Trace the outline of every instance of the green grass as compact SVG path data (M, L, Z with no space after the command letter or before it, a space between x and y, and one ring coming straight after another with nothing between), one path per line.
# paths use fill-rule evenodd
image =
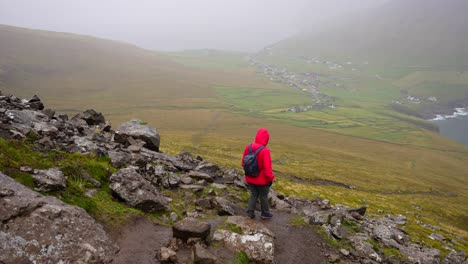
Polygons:
M243 251L241 251L236 254L234 259L232 263L233 264L246 264L250 263L247 254Z
M76 153L72 154L58 151L52 151L48 153L43 153L33 150L30 143L21 141L6 141L0 137L0 171L6 174L28 187L34 189L34 182L31 175L19 171L19 166L29 166L35 169L46 169L56 167L62 171L67 179L67 187L62 191L47 193L43 193L49 195L53 195L60 199L66 203L80 207L84 209L91 215L102 223L110 227L117 227L124 224L127 220L134 215L143 215L141 211L129 207L117 201L112 196L109 186L108 177L117 170L111 166L108 158L101 158L94 155L84 155ZM84 171L103 184L95 196L89 197L85 195L85 189L94 187L81 176Z

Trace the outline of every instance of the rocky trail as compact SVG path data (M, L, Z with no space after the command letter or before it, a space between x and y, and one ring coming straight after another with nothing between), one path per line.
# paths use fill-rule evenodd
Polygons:
M274 216L272 219L264 220L258 218L252 221L258 221L274 233L275 237L274 241L275 247L275 263L287 264L292 263L301 264L318 263L316 264L329 263L327 256L335 254L337 250L329 247L320 236L309 227L291 225L292 215L284 212L273 210ZM136 263L147 264L162 263L158 258L160 248L170 244L173 235L170 227L156 224L144 217L131 219L122 229L112 232L110 237L114 238L120 250L114 259L113 263L117 264ZM222 246L210 248L220 263L229 263L235 255L226 248ZM191 249L178 249L177 255L179 263L190 263L191 259ZM214 230L226 220L227 216L217 216L207 220L211 225L212 235Z

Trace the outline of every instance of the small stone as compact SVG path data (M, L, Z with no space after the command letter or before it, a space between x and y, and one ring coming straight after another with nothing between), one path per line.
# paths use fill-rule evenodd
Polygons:
M160 262L166 264L173 263L177 263L178 261L177 257L176 252L171 249L172 248L162 247L160 250Z
M22 166L18 169L22 172L28 173L32 173L33 171L33 169L29 166Z
M344 249L340 249L340 253L344 255L344 256L348 256L350 253L348 250Z
M218 262L217 257L210 252L202 244L198 243L193 247L192 256L193 262L196 264L214 264Z
M170 214L170 218L169 216L170 220L171 220L175 222L176 221L180 218L179 217L175 212L171 212Z
M332 253L328 255L328 259L330 263L335 263L339 261L340 259L339 255L337 254Z
M227 186L223 184L213 183L211 185L212 188L222 189L226 189L227 187Z
M182 183L188 185L192 183L192 179L189 177L182 177L181 180Z
M95 189L88 189L85 191L85 195L89 197L94 197L97 193L98 191Z

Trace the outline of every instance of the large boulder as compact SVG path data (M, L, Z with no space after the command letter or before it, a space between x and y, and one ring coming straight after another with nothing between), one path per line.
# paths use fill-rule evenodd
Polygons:
M52 169L44 170L40 170L35 174L33 174L33 179L37 190L46 192L63 190L66 186L66 179L63 173L57 168L50 168Z
M235 205L225 198L220 196L221 197L216 197L214 200L214 204L219 216L228 215L234 215L236 214L235 209Z
M236 225L241 229L241 233L237 233L227 230L216 230L213 235L213 240L222 242L230 249L236 252L245 252L251 262L256 263L275 263L274 258L274 237L272 232L262 225L262 224L247 218L239 216L232 216L228 218L227 223Z
M210 176L214 178L223 176L224 173L219 166L210 162L204 161L203 161L193 170L207 174Z
M142 121L136 119L122 124L117 130L114 137L115 141L125 145L129 145L128 138L131 137L134 139L139 139L145 142L144 148L145 147L150 150L159 151L160 139L159 133L157 132L156 128L151 127L147 125L144 125Z
M82 115L82 119L84 119L87 123L89 125L96 125L105 124L105 119L101 112L99 113L92 109L90 109L85 111L84 111Z
M211 228L210 224L195 219L190 217L188 217L174 224L173 229L173 236L182 240L186 241L190 238L196 238L207 239L210 233Z
M5 114L9 117L12 122L24 125L30 127L32 127L34 123L39 122L44 122L48 121L48 117L44 114L40 112L31 110L7 110Z
M44 109L44 105L41 101L39 97L36 95L34 95L27 103L31 109L38 110L42 110Z
M27 188L0 172L0 263L110 263L118 248L107 235L102 226L99 224L82 209L74 206L67 205L54 197L44 196Z
M167 198L160 194L158 190L141 175L137 171L137 167L131 166L118 171L110 176L110 188L115 196L116 196L130 206L141 209L146 212L155 212L169 209Z

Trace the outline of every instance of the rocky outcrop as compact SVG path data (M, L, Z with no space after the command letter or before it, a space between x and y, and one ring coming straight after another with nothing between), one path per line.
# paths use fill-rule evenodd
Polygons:
M83 209L65 204L53 197L45 197L27 188L0 172L0 246L0 263L110 263L114 254L118 249L108 237L101 225L95 222Z
M213 240L222 242L230 249L236 252L245 252L250 260L255 263L274 263L274 234L260 223L241 216L232 216L227 219L227 223L234 225L241 229L241 233L237 233L227 230L220 229L215 231L213 235Z
M166 210L168 209L168 200L152 185L141 175L137 172L138 167L131 167L133 166L120 170L110 176L110 188L115 195L116 196L130 206L140 209L146 212L154 212Z
M135 119L121 125L117 130L115 136L115 141L125 145L134 145L132 141L133 140L139 139L145 142L144 147L154 151L159 151L160 139L159 134L156 129L145 125L143 125L143 121Z

